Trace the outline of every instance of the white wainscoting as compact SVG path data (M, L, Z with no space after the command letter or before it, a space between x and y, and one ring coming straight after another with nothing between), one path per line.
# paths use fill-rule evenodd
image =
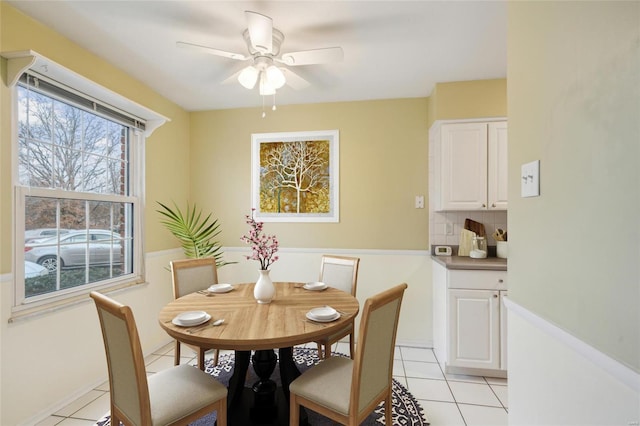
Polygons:
M433 347L431 264L430 253L426 250L382 250L283 248L278 252L280 259L271 266L271 276L274 281L297 281L301 282L316 281L319 276L321 255L326 254L360 257L357 293L357 297L362 305L365 299L397 284L406 282L409 286L404 296L397 338L397 344L406 346ZM225 266L219 269L219 281L224 282L256 282L258 275L258 262L246 260L244 256L249 254L247 247L224 247L225 260L239 263Z
M506 303L508 310L509 331L508 340L509 364L509 425L612 425L637 426L640 421L640 374L606 355L511 300Z
M7 322L11 312L12 288L12 274L1 274L0 283L2 353L0 358L2 382L0 425L33 425L107 379L107 375L103 344L95 308L87 296L87 303L81 303L11 324ZM358 298L362 304L367 297L405 281L409 286L404 298L398 334L397 343L409 346L432 347L431 282L431 263L428 251L386 250L303 249L281 248L280 259L272 266L272 278L276 281L314 281L318 279L320 260L322 253L361 257L358 287ZM158 326L157 313L172 297L170 274L167 268L169 261L183 257L180 249L146 253L146 284L123 289L109 294L133 309L144 353L148 354L172 339ZM239 262L219 269L220 282L254 282L257 278L257 262L247 260L242 256L250 253L247 247L224 248L226 260Z

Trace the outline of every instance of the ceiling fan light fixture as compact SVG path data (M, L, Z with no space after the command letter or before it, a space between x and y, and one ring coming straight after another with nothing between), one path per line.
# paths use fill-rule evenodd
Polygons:
M286 83L286 79L282 71L277 67L271 64L266 70L266 75L267 79L272 86L276 89L280 89Z
M248 89L252 89L255 87L258 77L260 73L258 69L251 65L243 69L238 76L238 80L240 84L244 87Z
M276 89L273 84L269 80L265 72L261 72L260 75L260 82L259 89L260 95L264 96L269 95L273 95L276 93Z

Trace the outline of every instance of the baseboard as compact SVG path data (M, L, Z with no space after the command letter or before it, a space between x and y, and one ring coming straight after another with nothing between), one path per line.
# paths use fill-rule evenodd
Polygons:
M433 341L431 340L409 340L405 339L403 340L397 340L396 342L396 346L409 347L419 348L432 349L434 348Z

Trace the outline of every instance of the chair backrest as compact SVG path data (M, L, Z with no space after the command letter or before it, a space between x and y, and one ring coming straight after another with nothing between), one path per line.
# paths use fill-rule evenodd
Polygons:
M323 255L321 263L320 280L330 286L344 291L351 294L355 297L356 293L357 281L359 262L360 258L327 255Z
M355 409L354 415L358 416L364 412L370 412L372 401L377 405L380 395L390 390L392 382L392 372L397 328L402 298L407 285L403 283L367 299L364 305L359 331L358 343L354 361L351 400L350 406Z
M126 418L130 423L139 425L146 424L151 424L151 416L148 387L145 365L134 316L130 308L119 303L97 292L92 292L90 295L94 301L98 312L106 354L109 375L110 395L113 407L118 410L122 418Z
M218 283L216 261L212 256L208 258L202 258L177 260L170 262L171 266L173 285L174 298L178 298L190 293L208 288L210 286Z

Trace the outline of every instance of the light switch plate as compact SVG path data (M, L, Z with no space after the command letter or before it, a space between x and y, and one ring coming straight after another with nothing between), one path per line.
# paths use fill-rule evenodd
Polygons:
M521 197L534 197L540 195L540 178L539 174L540 166L540 162L541 161L537 160L532 162L521 165Z
M415 207L416 209L420 209L424 208L424 196L422 195L416 195L415 198Z

